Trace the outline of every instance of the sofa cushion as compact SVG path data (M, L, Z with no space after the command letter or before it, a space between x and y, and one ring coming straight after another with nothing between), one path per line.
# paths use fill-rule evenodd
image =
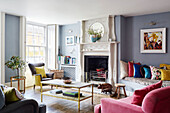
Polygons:
M154 80L160 80L161 78L161 73L160 69L153 66L150 66L152 76L151 79Z
M145 78L145 72L144 67L149 69L151 68L147 65L143 65L140 67L140 71L143 78Z
M170 70L167 70L161 69L161 80L170 81Z
M23 95L15 88L13 87L7 87L9 88L5 88L4 91L6 104L10 104L10 103L18 101L24 99Z
M120 61L120 79L123 79L128 76L128 63L124 62L125 61Z
M166 69L170 70L170 65L166 64L160 64L160 67L166 67Z
M136 90L135 91L133 95L133 98L131 104L140 105L141 105L144 98L147 93L155 89L160 88L161 88L162 84L162 81L159 81L158 83L151 85L148 86L142 89Z
M143 68L145 72L145 78L146 78L150 79L151 77L151 73L150 68L143 67L145 68Z
M140 69L141 65L135 64L133 64L134 68L134 78L142 78L142 76L140 72Z
M0 109L2 109L5 105L5 96L3 92L1 86L0 89Z
M129 70L129 74L128 75L129 77L133 77L134 75L134 69L133 64L135 64L142 65L140 63L136 63L128 62Z

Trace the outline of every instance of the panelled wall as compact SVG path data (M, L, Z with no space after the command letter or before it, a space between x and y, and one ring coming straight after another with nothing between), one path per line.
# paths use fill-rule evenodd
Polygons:
M20 48L19 50L20 44L20 18L21 17L17 16L6 14L5 17L5 62L11 58L13 56L20 56ZM5 82L10 82L10 78L11 76L15 76L16 74L16 72L6 67L5 68Z

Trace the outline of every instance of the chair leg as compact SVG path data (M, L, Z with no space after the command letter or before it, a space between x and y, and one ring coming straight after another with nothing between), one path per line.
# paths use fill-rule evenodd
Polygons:
M35 84L33 87L35 91Z
M53 85L51 85L51 89L53 89Z

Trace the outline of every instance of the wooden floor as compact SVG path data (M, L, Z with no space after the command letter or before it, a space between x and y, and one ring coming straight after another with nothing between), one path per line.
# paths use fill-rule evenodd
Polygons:
M43 96L43 103L45 103L47 107L47 113L78 113L78 103L73 101L63 99L55 98L56 97ZM91 102L91 98L86 100L82 101L80 105L80 113L93 113L94 109L94 106L100 103L100 99L103 98L110 98L110 96L109 95L101 94L94 94L94 103L92 106ZM26 88L26 93L24 95L25 98L29 98L37 100L37 102L41 103L40 93L40 89L37 85L35 92L32 87L28 88ZM43 86L43 91L47 91L50 90L51 87L49 86ZM86 93L88 92L84 92L82 93Z

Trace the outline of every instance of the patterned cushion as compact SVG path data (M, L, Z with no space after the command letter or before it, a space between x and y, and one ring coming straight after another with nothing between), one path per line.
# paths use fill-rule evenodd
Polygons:
M141 65L136 64L132 64L134 65L134 78L142 78L142 76L140 72L140 69Z
M153 66L150 66L152 76L151 79L154 80L160 80L161 78L161 73L160 69Z

